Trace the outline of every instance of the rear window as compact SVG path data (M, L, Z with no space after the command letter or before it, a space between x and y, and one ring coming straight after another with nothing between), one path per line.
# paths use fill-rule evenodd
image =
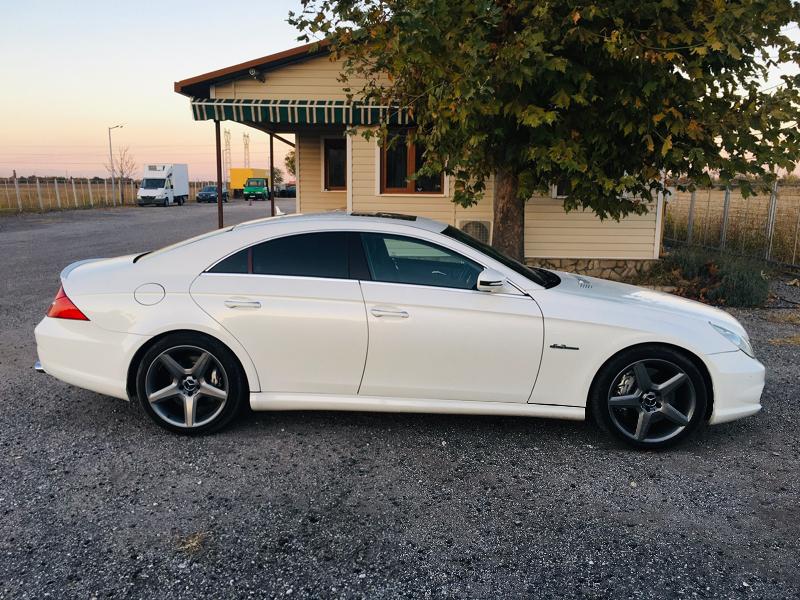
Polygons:
M197 236L169 245L154 251L146 252L137 256L134 260L135 263L143 259L148 259L190 244L225 233L229 232L233 229L233 225L226 228L213 230Z

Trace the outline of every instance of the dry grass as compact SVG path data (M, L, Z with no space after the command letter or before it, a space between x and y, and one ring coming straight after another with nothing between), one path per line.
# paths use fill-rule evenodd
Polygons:
M794 335L789 337L781 338L775 338L768 340L769 344L775 345L800 346L800 335Z
M788 311L773 311L765 317L765 320L776 323L787 324L798 326L800 326L800 310L793 310L789 309Z
M770 195L762 192L745 199L737 189L731 189L726 248L735 253L763 257L769 242L766 234L770 202ZM782 185L779 189L771 254L773 260L789 263L796 262L800 255L800 186ZM725 191L719 188L697 190L695 207L693 231L693 244L714 247L720 246ZM665 238L686 241L688 233L688 218L691 199L691 192L677 192L672 194L665 215Z
M194 555L201 551L208 539L208 535L204 532L196 532L180 540L177 547L181 551L189 555Z

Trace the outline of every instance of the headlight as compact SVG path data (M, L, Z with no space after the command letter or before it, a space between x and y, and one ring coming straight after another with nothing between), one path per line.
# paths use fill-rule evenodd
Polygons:
M709 324L720 334L727 339L747 355L754 358L754 353L750 342L747 338L714 323Z

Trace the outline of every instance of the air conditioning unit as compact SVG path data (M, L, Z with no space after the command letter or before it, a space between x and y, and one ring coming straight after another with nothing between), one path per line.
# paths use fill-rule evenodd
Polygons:
M492 228L492 221L476 220L460 220L457 225L459 229L478 240L487 244L491 244Z

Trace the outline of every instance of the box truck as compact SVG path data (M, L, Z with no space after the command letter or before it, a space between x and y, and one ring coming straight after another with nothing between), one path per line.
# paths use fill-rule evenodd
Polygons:
M137 201L140 206L151 205L166 206L176 204L181 205L188 199L189 191L188 166L184 164L149 164L145 166L140 187L137 193Z

